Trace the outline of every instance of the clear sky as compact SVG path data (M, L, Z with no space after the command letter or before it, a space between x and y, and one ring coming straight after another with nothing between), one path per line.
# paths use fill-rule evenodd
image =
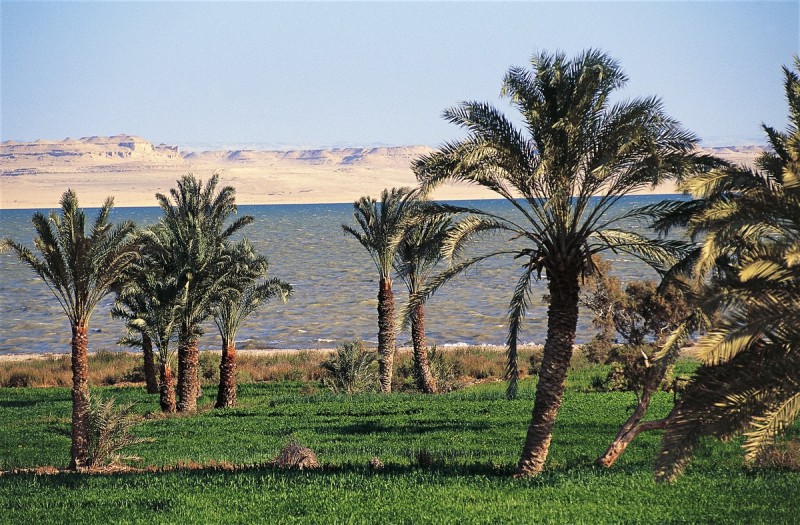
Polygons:
M618 60L631 79L622 97L658 95L669 113L711 145L762 142L761 121L782 129L787 124L781 65L790 65L800 46L800 1L632 2L329 2L307 3L249 2L18 2L1 0L0 137L4 140L60 139L93 135L135 134L158 143L262 143L291 146L438 144L460 136L458 129L440 119L442 110L465 99L489 101L506 110L508 103L498 97L502 76L510 66L527 64L532 52L562 50L571 55L589 47L602 48Z

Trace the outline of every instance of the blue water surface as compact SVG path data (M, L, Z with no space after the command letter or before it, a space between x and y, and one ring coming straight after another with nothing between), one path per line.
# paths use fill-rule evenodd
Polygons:
M290 282L294 289L293 297L285 304L276 301L268 304L246 320L237 337L237 348L328 348L343 340L358 338L375 344L377 339L377 270L366 252L353 238L343 235L341 224L353 224L352 204L316 204L312 205L265 205L239 206L239 214L253 215L255 222L243 230L257 250L269 256L272 275ZM475 344L503 344L506 336L506 314L509 301L520 272L520 261L506 257L490 260L452 281L429 300L426 312L428 342L440 345ZM69 325L58 303L43 282L11 253L0 254L0 353L22 353L69 352ZM108 315L114 297L107 296L91 318L90 350L118 350L117 339L124 334L124 325ZM541 298L546 292L546 282L535 282L531 295L533 303L519 337L524 342L543 343L546 331L546 306ZM33 229L30 220L35 210L0 210L0 236L32 245ZM644 264L627 255L607 253L616 274L624 281L656 277L655 273ZM158 207L114 209L112 220L130 219L143 226L157 222L161 212ZM510 217L514 208L503 199L456 202ZM631 196L621 200L614 209L615 213L662 200L667 196ZM218 348L221 342L213 322L208 322L200 347L211 349ZM588 315L583 314L578 329L578 341L588 340L593 334ZM398 307L408 294L399 278L394 284ZM498 236L483 241L489 246L501 246L510 240ZM632 222L627 226L638 232L648 234L643 224ZM398 343L405 344L410 341L410 333L404 332L398 335ZM97 210L87 209L91 219Z

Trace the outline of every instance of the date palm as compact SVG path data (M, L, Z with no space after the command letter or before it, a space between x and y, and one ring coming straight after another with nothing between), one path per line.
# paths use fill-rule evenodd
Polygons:
M26 246L9 239L4 239L0 248L13 250L22 262L27 263L49 288L68 317L71 327L71 359L73 380L72 393L71 468L87 467L89 436L90 394L88 384L88 334L90 317L101 299L111 292L118 280L124 275L126 267L138 257L133 238L134 224L128 220L115 226L108 221L114 199L108 198L99 211L88 232L85 212L81 210L75 192L67 190L60 199L61 213L51 212L48 218L38 212L33 215L32 221L36 234L34 241L39 256Z
M414 168L424 194L449 181L473 183L488 188L507 200L516 212L514 218L472 210L472 218L461 220L445 245L445 256L456 254L473 236L488 232L505 233L509 240L502 250L456 261L425 290L427 295L453 274L496 255L508 255L521 262L522 270L509 305L508 358L509 396L516 395L518 334L528 308L532 281L545 274L550 298L546 342L533 411L517 471L520 476L536 475L543 469L562 395L576 333L580 279L593 271L592 256L607 250L629 253L658 268L668 268L680 251L681 243L651 239L622 228L621 221L639 216L639 212L616 213L614 205L623 197L694 169L699 159L692 152L698 140L665 114L657 98L636 99L612 104L608 98L628 80L616 62L601 52L591 49L570 60L563 54L542 53L531 58L532 69L512 67L504 78L502 92L519 112L525 127L521 129L490 104L469 101L444 112L445 119L466 129L467 136L415 161Z
M395 270L407 287L410 299L421 292L431 277L434 269L442 261L441 248L449 233L452 221L448 215L441 215L435 211L427 215L422 207L410 218L402 239L397 248L394 263ZM411 327L414 365L419 390L427 393L436 393L438 388L429 366L424 323L425 318L424 301L417 301L410 305L411 310L407 314Z
M413 207L411 197L414 191L409 188L394 188L382 190L380 204L373 198L365 196L354 203L354 217L359 229L342 224L344 232L355 237L371 256L379 275L378 309L378 336L379 376L381 392L390 394L395 350L395 313L391 274L398 246L403 237L408 213Z
M137 328L134 322L137 317L136 313L143 308L143 297L138 294L127 294L123 296L122 291L126 284L135 283L138 278L138 273L128 271L115 288L116 302L123 303L112 309L111 315L115 318L122 319L125 323L129 334L119 338L117 344L142 350L143 360L143 370L147 393L152 394L159 394L159 384L158 375L153 348L153 341L148 333Z
M702 280L723 261L729 267L726 285L713 297L719 302L719 317L697 346L697 355L704 363L691 380L684 395L672 411L656 467L657 480L673 480L680 474L703 436L726 439L744 432L746 460L756 459L800 414L800 233L800 66L800 59L795 58L795 71L784 68L786 94L789 107L789 128L785 133L764 125L770 149L757 159L755 169L735 166L688 179L684 187L697 199L693 210L683 210L690 233L704 236L695 270L697 279Z
M158 375L157 388L161 410L166 413L176 412L175 378L172 367L187 294L188 290L185 280L181 281L176 273L168 273L169 263L161 258L166 254L161 248L165 241L157 238L159 234L164 235L164 230L157 227L152 227L138 232L138 242L142 257L130 266L128 274L136 278L126 278L117 291L117 298L111 312L113 316L126 320L129 329L138 332L142 338L151 341L156 347L158 359Z
M225 290L213 308L214 320L222 339L222 355L220 367L220 380L215 408L227 408L236 406L236 357L235 340L238 330L245 319L268 300L278 298L285 302L292 293L291 285L276 278L268 278L269 265L266 257L256 254L249 242L245 239L231 248L231 268Z
M165 274L185 287L178 346L178 411L194 411L197 407L197 400L200 390L198 374L198 340L202 332L201 325L211 314L211 308L225 288L226 279L231 266L230 254L226 252L225 243L234 234L253 221L252 216L242 216L226 226L227 219L236 212L235 189L227 185L216 192L219 176L215 173L205 185L192 175L184 176L170 192L171 198L162 194L155 195L164 214L153 230L150 241Z

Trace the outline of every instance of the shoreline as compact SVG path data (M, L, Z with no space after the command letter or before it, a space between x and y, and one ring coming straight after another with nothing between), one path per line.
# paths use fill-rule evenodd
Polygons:
M287 355L295 355L303 353L334 353L337 348L330 347L328 348L259 349L237 349L235 354L239 355L269 357ZM46 353L20 353L0 354L0 364L53 359L59 359L71 356L69 352L56 353L48 352ZM437 346L437 350L449 351L467 348L480 348L481 350L498 352L505 351L505 346L497 345L462 345L447 345ZM141 352L133 351L105 351L109 353L115 353L139 356ZM412 352L412 346L401 346L396 348L396 352ZM201 349L199 353L208 352L221 355L221 349ZM518 345L522 347L537 347L542 345ZM95 356L98 352L89 352L89 357Z

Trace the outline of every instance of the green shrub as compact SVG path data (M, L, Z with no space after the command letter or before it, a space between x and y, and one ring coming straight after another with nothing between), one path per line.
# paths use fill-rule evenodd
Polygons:
M323 385L329 388L334 392L351 394L363 392L371 389L376 385L377 375L372 365L378 359L374 351L368 351L359 339L337 345L336 353L329 359L322 362L320 366L328 375L322 379Z
M452 391L456 389L458 385L456 381L457 377L456 372L456 368L451 357L446 355L444 351L438 350L434 343L428 351L428 358L430 370L435 380L440 393Z
M528 362L529 360L528 374L533 376L537 376L540 372L544 354L544 347L538 347L533 349L529 357Z
M219 383L219 368L221 360L221 356L215 353L206 351L207 352L201 352L198 359L199 371L201 380L207 383Z

